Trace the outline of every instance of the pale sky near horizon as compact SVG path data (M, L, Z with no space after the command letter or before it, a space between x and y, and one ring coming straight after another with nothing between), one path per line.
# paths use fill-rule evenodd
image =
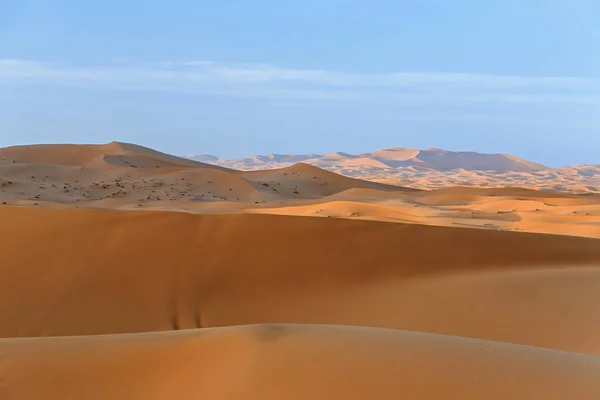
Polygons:
M161 1L123 0L0 0L0 146L49 142L103 143L115 140L136 143L174 154L212 154L227 158L272 153L368 152L385 147L439 148L511 154L553 166L581 163L600 164L600 23L600 2L593 0L345 0L179 0Z

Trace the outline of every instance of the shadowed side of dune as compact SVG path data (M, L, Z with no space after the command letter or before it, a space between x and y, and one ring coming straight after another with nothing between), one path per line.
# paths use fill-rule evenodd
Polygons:
M154 168L159 167L178 168L189 167L213 169L225 171L232 171L230 169L170 155L142 146L126 143L113 142L106 144L93 145L89 144L45 144L16 146L0 148L0 157L18 162L28 163L73 166L106 166L111 165L125 167Z
M193 215L182 213L0 208L0 251L3 259L0 268L0 337L79 335L171 330L216 326L272 322L329 323L424 330L600 354L595 333L600 333L593 306L598 301L600 280L593 267L600 264L600 247L595 239L331 219L254 215ZM571 336L565 331L541 336L538 331L554 318L562 319L572 315L572 327L586 327ZM542 296L512 295L543 276ZM471 325L451 316L460 314L474 317ZM571 285L556 288L556 281L570 277ZM503 321L507 326L496 330L493 321ZM420 288L438 287L423 296ZM514 312L522 300L525 312ZM470 307L479 304L483 308L475 313ZM488 295L495 290L499 298Z

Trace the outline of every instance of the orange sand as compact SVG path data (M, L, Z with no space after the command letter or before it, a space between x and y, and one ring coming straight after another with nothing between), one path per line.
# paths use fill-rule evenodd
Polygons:
M0 399L348 399L360 398L463 399L595 399L600 397L600 310L600 198L513 188L497 189L448 188L437 191L419 191L353 179L302 164L278 170L241 172L193 162L129 144L28 146L0 150Z

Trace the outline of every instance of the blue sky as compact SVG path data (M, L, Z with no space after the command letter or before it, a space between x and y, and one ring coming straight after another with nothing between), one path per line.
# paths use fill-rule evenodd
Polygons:
M364 152L393 146L510 153L551 165L600 162L600 26L600 3L594 0L368 0L303 0L216 0L125 1L61 0L0 0L0 146L28 143L55 142L102 143L114 140L134 142L176 154L209 153L228 158L267 153Z

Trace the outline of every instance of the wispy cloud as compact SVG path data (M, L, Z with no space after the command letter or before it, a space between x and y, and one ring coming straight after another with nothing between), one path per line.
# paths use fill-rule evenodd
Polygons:
M275 99L296 99L330 101L369 101L391 103L406 101L435 101L533 103L561 102L600 105L600 79L583 77L535 77L503 75L452 73L416 73L408 72L386 73L354 73L339 71L311 69L298 69L259 64L237 64L201 61L142 63L122 61L99 65L88 65L20 60L0 59L0 82L67 85L128 90L150 90L244 97L257 97Z

